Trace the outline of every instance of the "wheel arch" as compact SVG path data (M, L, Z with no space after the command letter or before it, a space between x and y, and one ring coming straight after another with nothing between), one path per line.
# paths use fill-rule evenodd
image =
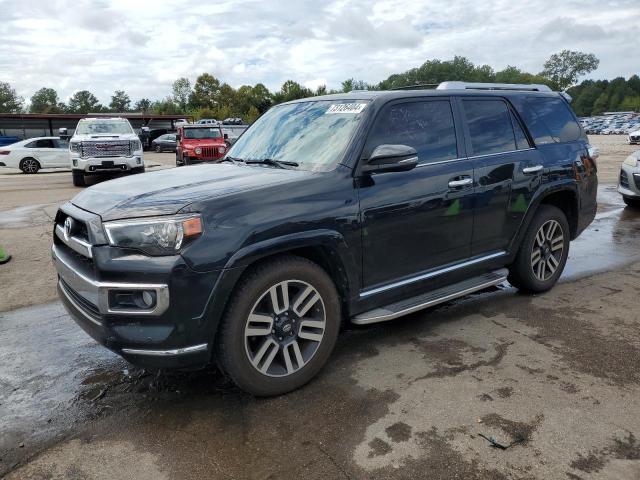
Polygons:
M293 255L308 259L321 267L333 281L339 294L344 318L348 317L353 295L357 294L359 278L354 272L358 272L356 259L341 233L331 230L316 230L287 235L255 243L241 248L230 258L213 288L205 311L212 323L212 333L214 338L228 301L238 283L249 270L280 256Z
M21 171L22 170L23 164L24 161L28 160L32 160L36 161L38 165L38 169L42 169L42 164L39 159L34 156L26 156L22 158L21 158L18 163L18 167Z
M571 240L575 239L578 233L579 203L579 199L577 185L573 182L560 182L538 190L531 201L518 230L510 246L511 255L513 258L517 254L518 248L530 224L541 205L551 205L557 207L565 213L570 227L570 234Z

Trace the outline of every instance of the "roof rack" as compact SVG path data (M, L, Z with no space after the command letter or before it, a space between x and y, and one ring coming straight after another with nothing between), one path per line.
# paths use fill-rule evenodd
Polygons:
M552 90L549 86L542 84L519 84L497 83L479 83L456 81L441 82L437 87L438 90L464 90L468 89L481 90L501 90L528 91L552 92Z
M397 87L396 87L391 90L405 90L424 89L437 89L435 88L439 86L439 84L420 84L416 83L416 84Z

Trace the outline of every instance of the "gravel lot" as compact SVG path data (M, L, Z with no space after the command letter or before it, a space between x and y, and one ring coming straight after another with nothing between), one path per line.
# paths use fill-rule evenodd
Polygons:
M0 243L16 258L0 269L0 420L0 475L10 479L81 478L197 478L266 479L289 478L570 479L640 479L640 317L637 300L640 290L640 213L624 207L614 188L620 163L633 149L619 136L595 136L590 140L601 150L599 210L595 223L572 245L567 269L559 286L544 295L526 296L506 287L477 295L385 324L346 328L327 367L318 378L297 392L273 399L253 399L236 390L214 371L152 374L132 367L94 342L75 325L55 299L55 277L49 261L51 218L59 204L80 190L72 187L69 171L27 176L10 172L0 173ZM163 167L173 164L172 154L148 154L146 159ZM504 444L518 441L508 450L493 449L483 435Z

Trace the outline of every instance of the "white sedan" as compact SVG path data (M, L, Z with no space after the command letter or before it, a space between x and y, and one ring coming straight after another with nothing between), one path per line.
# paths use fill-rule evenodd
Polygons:
M70 167L69 145L68 141L55 137L37 137L18 142L4 147L0 147L0 166L18 168L24 173L30 174L34 174L43 168Z

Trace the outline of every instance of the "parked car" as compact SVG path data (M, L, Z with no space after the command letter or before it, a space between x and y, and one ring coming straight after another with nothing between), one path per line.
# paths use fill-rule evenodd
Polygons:
M10 145L19 142L21 139L17 137L13 136L1 136L0 134L0 147Z
M640 151L636 151L626 158L621 167L619 178L618 192L622 195L624 201L628 206L640 208Z
M628 134L628 140L629 144L636 144L640 143L640 129L638 129L633 131Z
M166 151L175 152L177 143L176 134L165 134L158 137L152 141L152 146L153 150L159 153Z
M190 124L188 123L190 122L186 119L179 119L174 121L174 128L177 130L179 127Z
M193 124L180 127L176 136L176 166L190 165L203 162L219 161L225 154L227 150L227 146L225 143L225 137L219 125L203 125Z
M219 121L215 119L201 119L197 121L196 124L201 125L217 125L221 122L217 122Z
M222 121L223 125L243 125L244 123L242 119L238 117L229 117L231 118L227 118Z
M73 182L74 186L85 186L85 177L101 173L129 173L136 174L145 172L142 143L133 130L128 120L124 118L111 118L101 117L99 118L85 118L80 120L69 143Z
M363 91L297 100L275 106L255 122L230 150L222 163L153 172L144 180L125 178L91 187L61 207L56 216L53 256L59 277L59 296L75 320L95 339L133 363L148 367L196 367L215 362L239 387L255 395L276 395L298 388L314 377L328 360L344 319L360 325L390 320L507 281L524 292L543 292L553 287L563 271L571 242L592 222L596 211L597 181L595 155L565 98L543 86L446 82L435 90Z
M23 173L30 174L36 174L41 168L70 167L68 148L68 142L56 137L37 137L15 143L8 146L0 147L0 167L4 167L19 168Z

